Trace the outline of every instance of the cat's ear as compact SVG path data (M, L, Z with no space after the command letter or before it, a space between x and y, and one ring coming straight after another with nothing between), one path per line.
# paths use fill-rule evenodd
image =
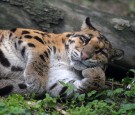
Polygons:
M92 25L89 17L87 17L84 21L81 27L81 30L85 29L89 29L96 30L96 28Z

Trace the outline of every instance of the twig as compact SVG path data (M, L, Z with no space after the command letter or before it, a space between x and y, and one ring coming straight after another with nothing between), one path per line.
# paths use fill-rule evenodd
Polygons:
M57 112L58 112L63 115L71 115L69 113L57 106L55 108Z
M123 85L121 84L116 82L106 81L105 80L105 85L110 86L117 87L121 87L122 89Z

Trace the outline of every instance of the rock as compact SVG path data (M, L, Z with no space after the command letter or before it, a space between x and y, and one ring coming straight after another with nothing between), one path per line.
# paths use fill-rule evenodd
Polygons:
M126 28L131 26L130 23L130 21L119 18L113 18L112 21L113 25L114 23L114 28L118 30L122 30Z
M131 29L135 34L135 22L134 20L131 24Z
M88 16L91 17L91 20L94 26L102 32L112 44L112 46L116 48L123 49L125 53L125 54L124 58L120 61L115 61L113 65L112 63L111 65L124 70L125 71L129 70L127 69L135 68L135 52L134 54L135 46L135 31L131 30L134 29L133 19L128 17L128 21L125 16L125 18L117 17L111 14L106 13L96 10L89 8L89 9L82 7L79 6L66 1L67 0L50 0L52 1L45 0L49 5L57 7L57 8L61 8L65 12L64 19L64 25L60 31L60 32L65 31L76 31L80 30L81 25L83 20ZM124 29L120 31L114 28L114 23L112 23L112 19L118 19L114 21L116 22L119 21L119 25L121 25L125 28ZM122 21L122 24L120 24L120 21ZM59 7L60 6L62 7ZM129 27L130 26L132 27Z
M69 2L66 0L14 0L4 0L2 1L4 2L0 1L0 28L11 29L9 28L20 27L39 29L50 32L54 32L58 33L66 31L79 31L83 20L88 16L91 17L91 20L94 26L100 30L111 42L113 46L113 47L121 49L123 49L125 53L124 59L120 61L115 61L114 64L116 64L119 68L123 68L127 70L131 68L135 68L135 52L134 54L135 46L135 23L132 18L127 17L123 18L119 17L96 10L89 8L89 9L82 7L79 6Z
M28 0L2 0L3 2L0 1L1 6L0 9L0 13L1 11L0 17L2 25L1 24L0 28L7 28L22 27L30 28L41 29L45 31L52 32L59 30L57 28L63 20L63 12L57 8L49 6L46 2L42 2L41 0L32 0L34 1ZM11 11L13 12L10 12Z

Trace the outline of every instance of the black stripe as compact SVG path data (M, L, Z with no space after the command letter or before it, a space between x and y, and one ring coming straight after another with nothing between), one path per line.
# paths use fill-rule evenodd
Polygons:
M15 72L19 71L23 71L24 70L20 67L16 66L12 66L11 69L11 71Z
M12 89L13 91L13 86L11 85L7 85L9 86L5 86L5 87L0 89L0 96L9 95L7 94L11 93Z
M44 61L46 61L43 55L40 55L40 58Z
M44 52L47 58L49 57L48 53L46 51Z
M35 39L41 43L44 44L44 43L41 38L40 38L37 36L35 36L34 39Z
M44 33L40 32L35 31L33 32L41 35L44 36Z
M102 54L108 58L108 54L106 52L102 51L101 52Z
M51 90L57 86L57 83L54 84L48 89Z
M12 33L10 33L9 38L12 36Z
M24 38L32 39L31 38L33 37L30 35L25 35Z
M49 46L47 47L51 50L53 49Z
M67 95L68 94L64 93L60 95L61 100L62 99L66 99Z
M14 28L10 30L11 32L15 32L17 29L18 28Z
M23 49L21 50L21 54L24 58L24 56L26 48L24 46Z
M54 55L56 52L56 48L57 47L53 46Z
M28 43L28 46L31 47L37 47L32 43Z
M74 51L74 53L78 56L80 55L78 53Z
M60 92L59 91L59 95L61 95L65 93L68 88L67 86L64 86Z
M14 46L17 51L17 46L15 41Z
M30 34L30 32L25 30L21 32L23 33L21 34Z
M47 50L49 54L51 53L49 47Z
M104 48L102 48L96 51L94 52L97 54L103 51Z
M19 46L23 41L21 40L19 40L18 42Z
M5 56L1 50L0 51L0 62L3 66L8 67L10 66L10 63L6 57L5 59Z

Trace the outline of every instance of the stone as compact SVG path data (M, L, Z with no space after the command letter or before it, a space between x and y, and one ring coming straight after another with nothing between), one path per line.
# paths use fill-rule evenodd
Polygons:
M127 70L133 68L135 68L135 52L134 54L135 46L135 23L132 18L127 17L123 18L106 13L96 10L90 8L88 9L71 3L66 0L13 0L2 0L4 1L0 1L0 28L3 29L8 29L18 27L23 27L28 28L39 29L45 31L58 33L68 31L79 31L83 20L88 16L92 19L91 20L92 24L102 32L112 44L112 46L116 48L123 49L125 53L125 54L124 58L120 61L115 61L114 63L118 68L122 68L122 70ZM111 69L112 70L115 68Z
M130 21L119 18L113 18L112 21L113 25L114 23L114 28L118 30L122 30L128 27L128 29L131 25L130 26Z

